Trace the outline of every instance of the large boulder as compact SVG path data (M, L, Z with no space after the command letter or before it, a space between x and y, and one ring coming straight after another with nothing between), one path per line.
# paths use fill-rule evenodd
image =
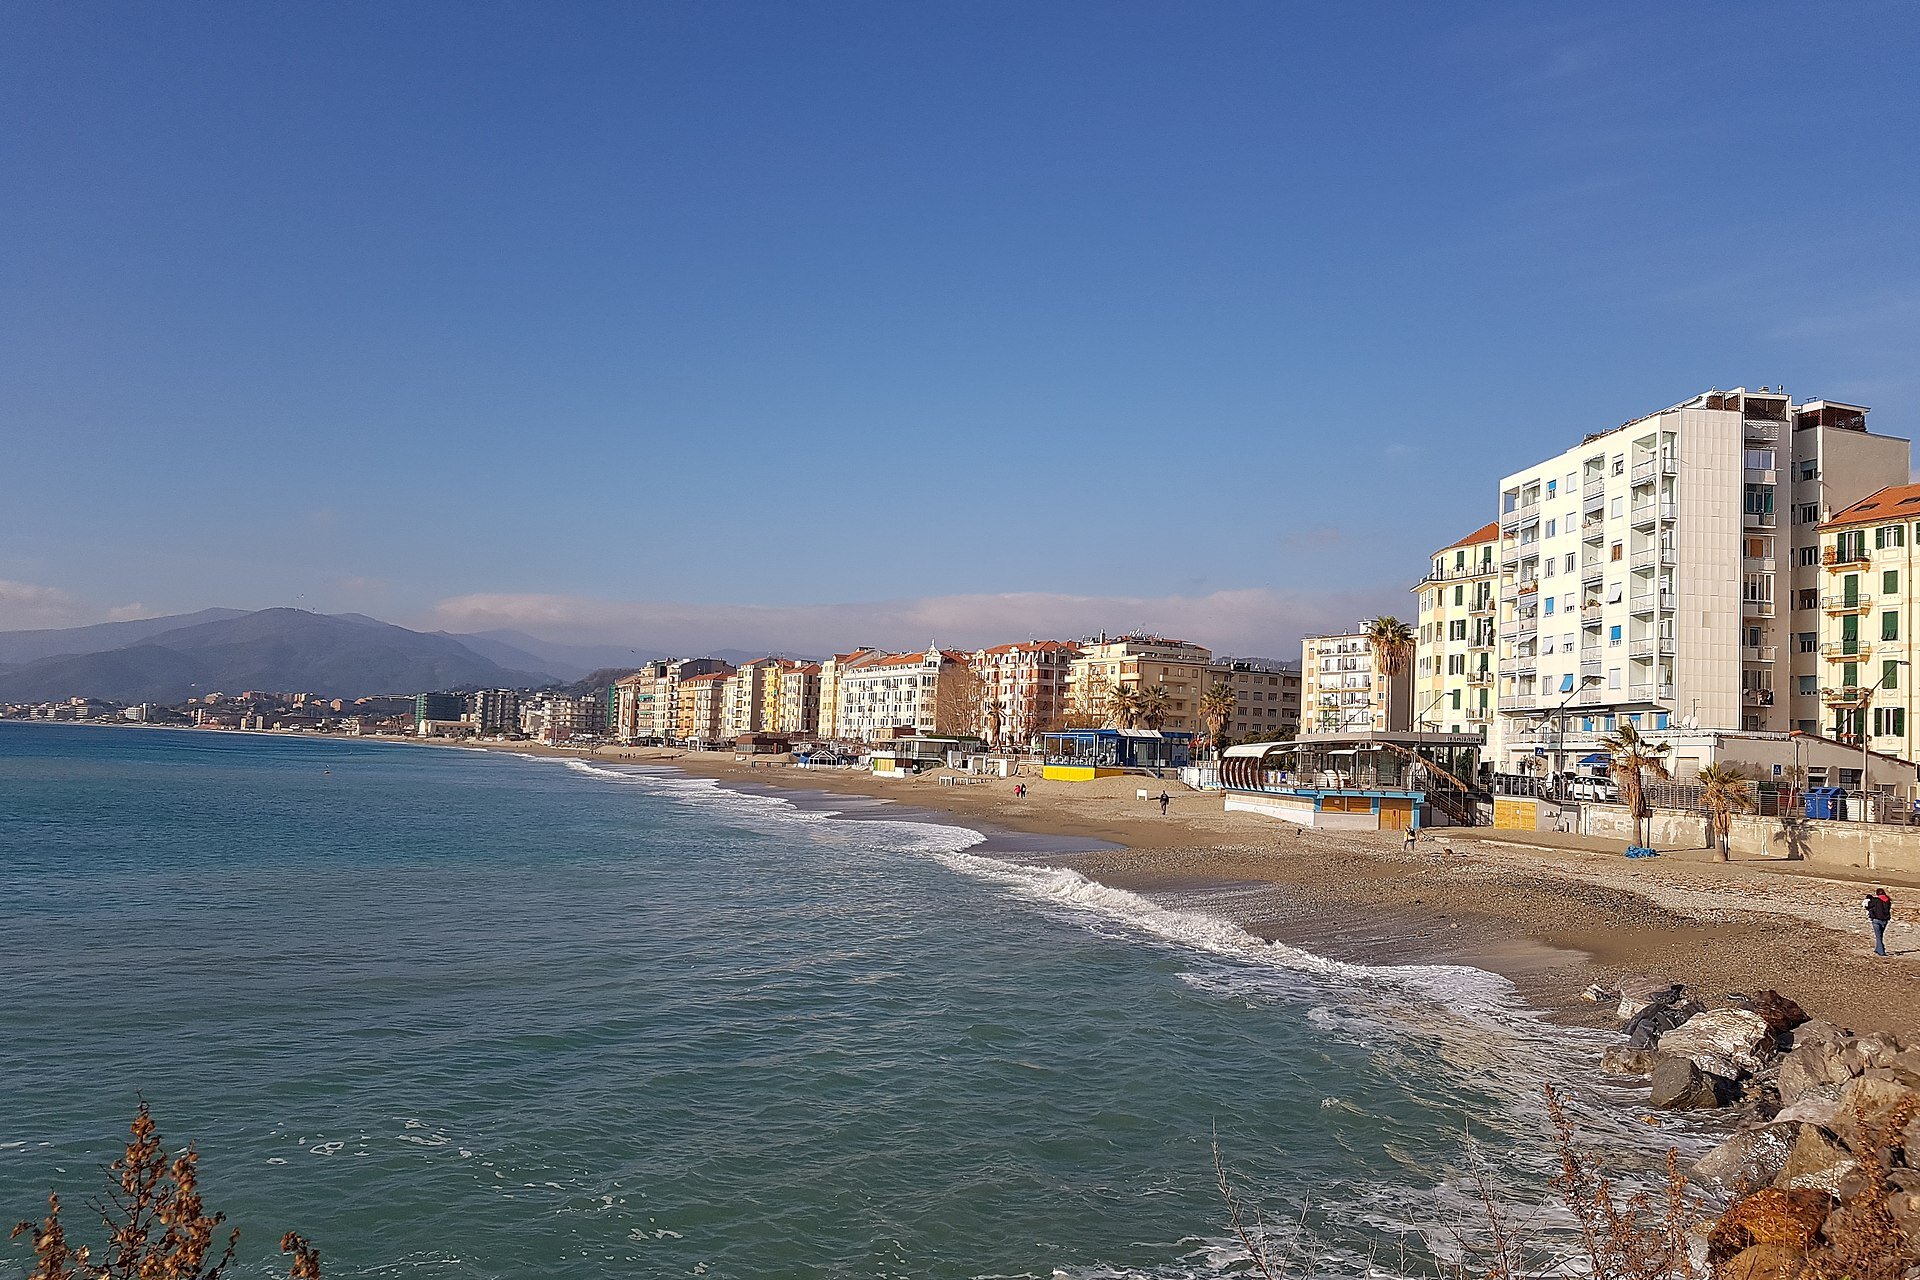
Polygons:
M1627 1023L1624 1029L1630 1045L1635 1048L1651 1050L1655 1048L1663 1035L1679 1027L1704 1010L1703 1006L1690 1000L1683 1000L1672 1004L1648 1006Z
M1831 1195L1855 1168L1856 1163L1851 1153L1826 1131L1815 1125L1803 1124L1773 1186L1783 1190L1812 1190Z
M1659 1059L1652 1072L1650 1086L1650 1103L1654 1108L1670 1110L1716 1109L1731 1100L1731 1085L1725 1080L1706 1073L1685 1057L1663 1057Z
M1803 1030L1795 1034L1795 1047L1781 1059L1778 1076L1778 1089L1783 1103L1790 1105L1825 1088L1836 1091L1856 1075L1848 1064L1847 1041L1823 1037L1809 1039Z
M1851 1075L1858 1076L1870 1068L1891 1068L1895 1066L1901 1052L1899 1041L1893 1036L1882 1033L1871 1033L1850 1038L1840 1046L1840 1056Z
M1766 1023L1769 1033L1777 1039L1808 1022L1810 1018L1796 1002L1772 989L1767 989L1756 996L1743 998L1742 1005L1759 1015Z
M1701 1158L1694 1165L1693 1176L1698 1180L1716 1183L1726 1188L1751 1189L1772 1185L1784 1167L1797 1137L1797 1126L1793 1124L1774 1124L1737 1133Z
M1620 985L1618 1015L1622 1022L1630 1022L1644 1010L1651 1007L1671 1005L1679 999L1682 989L1681 985L1665 978L1651 979L1642 978L1627 980Z
M1816 1124L1831 1131L1838 1114L1841 1085L1821 1085L1810 1091L1801 1094L1797 1100L1776 1112L1773 1118L1774 1124L1797 1123Z
M1764 1020L1757 1013L1742 1009L1722 1009L1696 1015L1659 1038L1658 1047L1662 1057L1686 1057L1703 1071L1729 1081L1758 1069L1761 1064L1761 1053L1772 1047L1772 1040Z
M1786 1243L1770 1242L1751 1246L1719 1264L1714 1273L1715 1280L1794 1280L1801 1275L1806 1263L1806 1255L1802 1249Z
M1602 1057L1602 1070L1610 1074L1645 1078L1651 1074L1658 1061L1658 1055L1651 1050L1624 1046L1613 1046L1605 1050Z
M1719 1265L1758 1245L1779 1245L1801 1252L1815 1242L1834 1202L1822 1191L1766 1188L1751 1193L1734 1202L1710 1229L1708 1236L1708 1260Z
M1833 1127L1834 1132L1855 1153L1865 1152L1876 1140L1887 1145L1904 1145L1904 1135L1898 1132L1920 1116L1920 1092L1896 1080L1874 1076L1863 1076L1849 1082L1842 1090L1838 1099Z

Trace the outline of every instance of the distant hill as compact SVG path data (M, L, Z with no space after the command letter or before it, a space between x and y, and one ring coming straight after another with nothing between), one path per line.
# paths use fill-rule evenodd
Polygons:
M84 654L123 648L180 628L242 616L246 610L210 608L193 613L98 624L73 628L8 631L0 633L0 664L16 665L54 656Z
M41 657L0 672L0 701L39 701L85 695L120 702L178 702L199 692L256 690L315 692L340 698L468 687L542 685L555 679L548 670L505 667L451 637L420 633L358 615L332 616L279 607L248 613L214 610L218 618L165 628L109 649L74 650ZM73 629L91 644L101 627Z

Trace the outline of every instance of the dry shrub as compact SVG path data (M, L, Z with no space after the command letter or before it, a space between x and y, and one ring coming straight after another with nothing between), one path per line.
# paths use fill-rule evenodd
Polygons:
M1920 1108L1910 1099L1895 1106L1882 1124L1869 1124L1863 1107L1855 1106L1856 1131L1863 1137L1860 1149L1854 1152L1859 1183L1845 1201L1828 1216L1822 1228L1822 1243L1809 1251L1801 1280L1901 1280L1920 1260L1920 1244L1901 1230L1891 1210L1891 1198L1901 1191L1890 1180L1894 1151L1902 1146L1904 1131ZM1907 1152L1910 1163L1920 1152Z
M108 1237L97 1262L92 1247L70 1245L62 1220L59 1196L49 1195L47 1216L38 1224L23 1221L12 1229L11 1238L30 1237L36 1262L27 1280L218 1280L233 1262L240 1232L231 1230L217 1258L212 1250L226 1215L207 1212L198 1188L197 1149L192 1145L169 1161L147 1104L143 1099L130 1126L130 1138L124 1154L109 1166L110 1183L103 1200L91 1201ZM290 1232L282 1241L282 1252L293 1253L292 1280L320 1280L319 1253L304 1239Z

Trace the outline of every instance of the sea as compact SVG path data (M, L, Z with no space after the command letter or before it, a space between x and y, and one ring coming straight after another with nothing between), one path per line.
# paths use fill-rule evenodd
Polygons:
M78 1236L139 1100L148 1102L170 1147L197 1143L203 1194L242 1231L240 1276L286 1274L273 1246L290 1229L320 1246L327 1277L1208 1277L1244 1274L1249 1259L1218 1182L1216 1152L1247 1232L1300 1277L1418 1276L1475 1237L1479 1188L1490 1186L1525 1228L1555 1238L1542 1086L1564 1084L1584 1134L1633 1178L1673 1135L1649 1133L1627 1096L1597 1082L1598 1038L1543 1023L1498 976L1450 965L1360 966L1252 938L1209 909L1205 893L1148 900L1042 864L1058 843L955 826L878 801L728 788L667 769L334 739L0 722L0 1220L33 1218L57 1190ZM26 1274L26 1248L0 1249L0 1277Z

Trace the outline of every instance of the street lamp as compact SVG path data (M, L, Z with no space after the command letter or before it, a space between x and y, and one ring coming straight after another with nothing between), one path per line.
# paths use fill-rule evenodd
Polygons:
M1860 775L1861 803L1861 821L1866 821L1869 789L1870 741L1868 730L1868 715L1874 695L1884 686L1888 677L1894 671L1883 668L1882 677L1871 686L1866 687L1861 691L1858 730L1860 740L1862 765ZM1910 665L1906 659L1891 659L1888 665L1895 669Z
M1586 689L1587 685L1600 683L1603 678L1598 675L1581 675L1574 686L1550 715L1555 726L1554 771L1557 780L1564 774L1564 713L1571 701Z

